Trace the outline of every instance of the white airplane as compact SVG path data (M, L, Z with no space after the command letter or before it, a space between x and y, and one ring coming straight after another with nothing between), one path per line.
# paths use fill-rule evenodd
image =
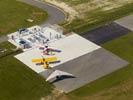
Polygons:
M49 81L54 78L59 79L62 77L60 76L67 76L76 77L74 75L63 71L57 70L56 70L51 74L50 75L46 80L47 81Z

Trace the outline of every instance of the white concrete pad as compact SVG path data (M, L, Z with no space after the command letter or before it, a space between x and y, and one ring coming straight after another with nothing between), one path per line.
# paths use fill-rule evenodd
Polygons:
M89 53L90 53L100 48L101 48L101 47L95 44L90 41L87 40L76 34L73 34L69 36L61 39L57 41L50 43L49 44L50 48L53 48L61 50L63 52L57 53L55 53L54 57L56 57L61 61L60 63L52 64L49 66L54 67L69 61L86 54ZM43 55L39 49L37 48L34 49L30 50L15 56L16 58L25 64L33 70L38 73L43 72L45 69L41 66L37 66L34 62L33 64L31 60L34 58L42 58L41 56ZM52 56L44 55L44 57L50 57Z

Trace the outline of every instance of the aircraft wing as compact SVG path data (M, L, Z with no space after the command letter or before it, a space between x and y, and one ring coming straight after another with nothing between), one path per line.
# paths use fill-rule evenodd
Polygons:
M32 59L32 62L43 62L43 59Z
M62 71L58 70L56 70L45 80L48 81L49 81L57 76L67 75L68 76L73 76L74 78L74 75L67 72Z
M52 62L57 61L57 58L56 57L52 57L50 58L46 58L47 63L48 62Z
M40 59L32 59L32 62L37 62L35 63L40 62L52 62L57 61L57 58L55 57L51 57L49 58L44 58L46 60L41 59L43 58Z

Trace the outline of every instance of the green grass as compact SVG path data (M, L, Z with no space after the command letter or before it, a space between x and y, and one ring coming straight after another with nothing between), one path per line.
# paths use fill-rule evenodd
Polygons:
M2 43L0 45L0 49L4 50L4 52L0 52L0 58L2 58L11 54L16 53L16 52L12 50L15 49L15 46L12 45L7 42ZM19 50L18 49L18 51L19 51ZM21 53L21 50L20 51Z
M128 66L117 71L112 73L112 74L106 76L91 83L72 92L67 95L73 100L80 100L82 98L82 99L88 96L92 96L93 98L93 95L97 94L102 91L103 92L106 94L106 91L113 87L117 88L118 87L122 85L120 84L126 84L122 82L126 82L129 86L132 85L128 80L132 81L133 83L133 33L130 33L126 35L121 37L121 38L111 41L102 45L104 48L112 52L122 58L126 60L130 63ZM130 100L132 95L133 97L133 90L132 88L126 91L126 97L122 90L119 94L115 95L112 94L118 90L114 91L113 91L107 96L113 96L111 97L116 99L115 100L128 100L130 97ZM100 98L100 94L98 98L97 100L103 100L101 99ZM121 98L124 94L125 98ZM114 99L107 99L109 100L113 100ZM79 97L80 99L78 99Z
M40 100L41 98L46 96L50 94L53 88L49 83L45 82L45 80L39 75L30 69L19 61L13 57L15 55L8 55L10 56L5 56L7 57L0 58L0 100ZM10 49L15 47L13 46L7 42L0 44L0 47L5 48L9 50L12 50Z
M34 25L39 24L46 20L48 15L46 14L48 13L39 9L28 5L24 3L22 3L16 0L0 0L0 35L9 34L7 33L13 32L20 28L24 27L28 27ZM25 21L28 19L32 19L35 21L32 23Z
M25 65L21 63L21 62L14 58L14 55L18 53L13 51L12 48L14 48L14 46L7 42L5 42L0 44L0 48L5 49L7 49L7 51L3 53L0 52L0 100L40 100L41 98L46 96L50 94L53 89L53 85L52 87L49 83L45 82L44 78L43 78L39 75L30 69ZM0 0L0 35L4 35L15 31L20 28L24 27L28 27L34 25L39 24L46 20L48 15L47 16L47 12L45 12L39 9L28 5L17 1L18 0ZM32 23L27 22L26 19L30 19L29 18L34 20L34 22ZM19 53L21 52L20 50Z
M85 31L87 31L95 28L100 26L111 22L115 20L128 15L133 13L133 3L129 3L131 4L127 4L121 7L116 8L109 10L105 11L101 10L103 8L100 8L93 10L90 12L89 11L87 15L86 13L87 18L85 19L78 19L78 18L74 20L69 24L66 25L66 23L62 24L65 29L66 27L67 31L73 31L80 34L84 32Z
M90 1L91 0L62 0L65 2L70 5L77 5L82 3L86 3ZM61 0L56 0L59 1L63 1Z

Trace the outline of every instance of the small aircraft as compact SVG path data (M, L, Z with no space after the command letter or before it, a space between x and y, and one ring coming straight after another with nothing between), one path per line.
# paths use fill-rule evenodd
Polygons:
M37 64L35 65L43 65L44 69L49 69L49 67L50 69L49 64L59 63L60 61L55 57L51 57L47 58L41 57L43 58L32 59L32 62L35 63Z
M55 52L60 53L62 51L60 50L55 49L51 48L50 48L47 46L43 47L41 47L38 49L43 50L43 54L48 55L50 55L50 53Z
M44 62L43 65L44 69L50 69L52 67L50 67L48 62Z
M75 78L75 76L73 74L66 72L58 70L56 70L50 74L47 78L46 81L50 81L51 79L55 78L57 79L53 81L55 82L59 80L62 80L66 78Z

